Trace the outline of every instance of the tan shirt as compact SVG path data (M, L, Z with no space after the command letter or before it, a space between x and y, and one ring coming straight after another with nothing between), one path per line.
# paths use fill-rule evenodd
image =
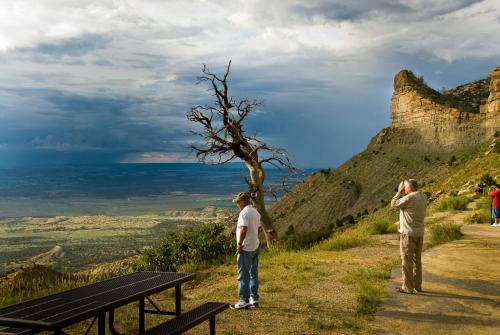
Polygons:
M402 197L400 192L396 193L391 202L391 207L398 208L400 209L399 231L401 234L405 234L409 236L422 237L424 234L424 219L426 212L427 196L419 191L415 191Z

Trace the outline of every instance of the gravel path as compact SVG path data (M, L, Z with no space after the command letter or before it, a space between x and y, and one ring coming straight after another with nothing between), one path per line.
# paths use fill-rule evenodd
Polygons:
M423 293L411 295L398 293L394 289L401 285L401 272L399 267L394 270L386 289L384 300L376 315L374 330L374 334L428 334L432 335L447 334L500 334L500 229L485 224L481 225L466 225L461 228L464 235L462 239L432 248L423 253Z

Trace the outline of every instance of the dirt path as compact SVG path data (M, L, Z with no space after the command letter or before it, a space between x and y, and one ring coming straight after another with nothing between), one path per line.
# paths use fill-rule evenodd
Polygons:
M467 225L462 228L464 235L462 239L429 249L423 255L423 286L424 292L412 295L397 293L394 289L401 285L401 273L400 268L395 269L387 286L383 303L376 315L374 334L469 334L500 334L500 229L484 225ZM462 217L452 217L458 222Z

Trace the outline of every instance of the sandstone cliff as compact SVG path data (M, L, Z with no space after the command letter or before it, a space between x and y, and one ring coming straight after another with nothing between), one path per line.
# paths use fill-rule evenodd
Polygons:
M456 165L466 161L482 143L491 140L500 129L500 68L496 68L487 78L440 93L427 86L423 81L407 70L400 71L394 78L394 92L391 102L391 125L383 130L372 139L366 150L354 156L335 170L327 170L316 173L297 185L287 194L271 207L272 217L276 220L277 229L282 232L292 225L296 231L316 229L331 224L336 224L338 220L350 215L356 217L386 205L390 200L399 181L405 178L415 178L423 184L428 184L452 171Z
M425 146L431 149L450 149L463 148L481 143L494 136L495 132L500 131L500 68L496 68L487 79L449 91L442 94L430 88L419 80L411 71L405 70L399 72L394 79L394 93L391 100L391 129L398 130L406 130L410 137L400 144ZM489 82L488 97L485 100L484 88Z

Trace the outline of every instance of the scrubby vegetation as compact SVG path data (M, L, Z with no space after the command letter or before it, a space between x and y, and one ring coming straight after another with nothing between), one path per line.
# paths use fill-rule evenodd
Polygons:
M490 215L489 211L483 210L472 213L468 215L464 218L464 222L467 224L480 223L489 223L490 221Z
M490 186L496 184L496 181L494 177L493 177L488 173L484 174L483 174L480 179L480 182L486 184L488 186Z
M369 232L365 229L355 228L351 228L353 229L348 229L337 234L336 234L331 238L316 246L318 250L338 251L356 247L362 245L368 244L371 240Z
M442 222L438 220L438 222L431 224L429 228L430 234L430 242L432 246L438 245L458 239L460 239L463 235L461 232L461 226L451 221Z
M466 210L467 208L467 204L472 200L469 198L464 196L460 196L452 195L453 196L448 196L441 199L439 201L437 205L437 210L441 211L452 210Z
M383 234L392 233L396 232L396 225L392 224L390 224L388 220L383 219L379 219L379 220L374 221L370 227L370 230L372 234Z
M176 271L180 266L188 264L213 264L221 262L235 250L234 240L223 225L218 223L211 224L202 224L175 232L168 232L160 243L153 247L145 250L138 261L133 265L133 269L137 271Z
M310 248L313 245L326 239L331 236L333 229L336 227L332 224L331 224L318 230L309 231L305 232L295 232L292 225L289 228L281 239L281 245L284 250L302 250Z
M375 269L361 269L349 274L344 278L344 282L349 283L355 286L356 296L356 310L358 314L365 315L369 315L375 313L378 306L382 300L384 295L385 279L389 278L393 263L389 262L379 264Z

